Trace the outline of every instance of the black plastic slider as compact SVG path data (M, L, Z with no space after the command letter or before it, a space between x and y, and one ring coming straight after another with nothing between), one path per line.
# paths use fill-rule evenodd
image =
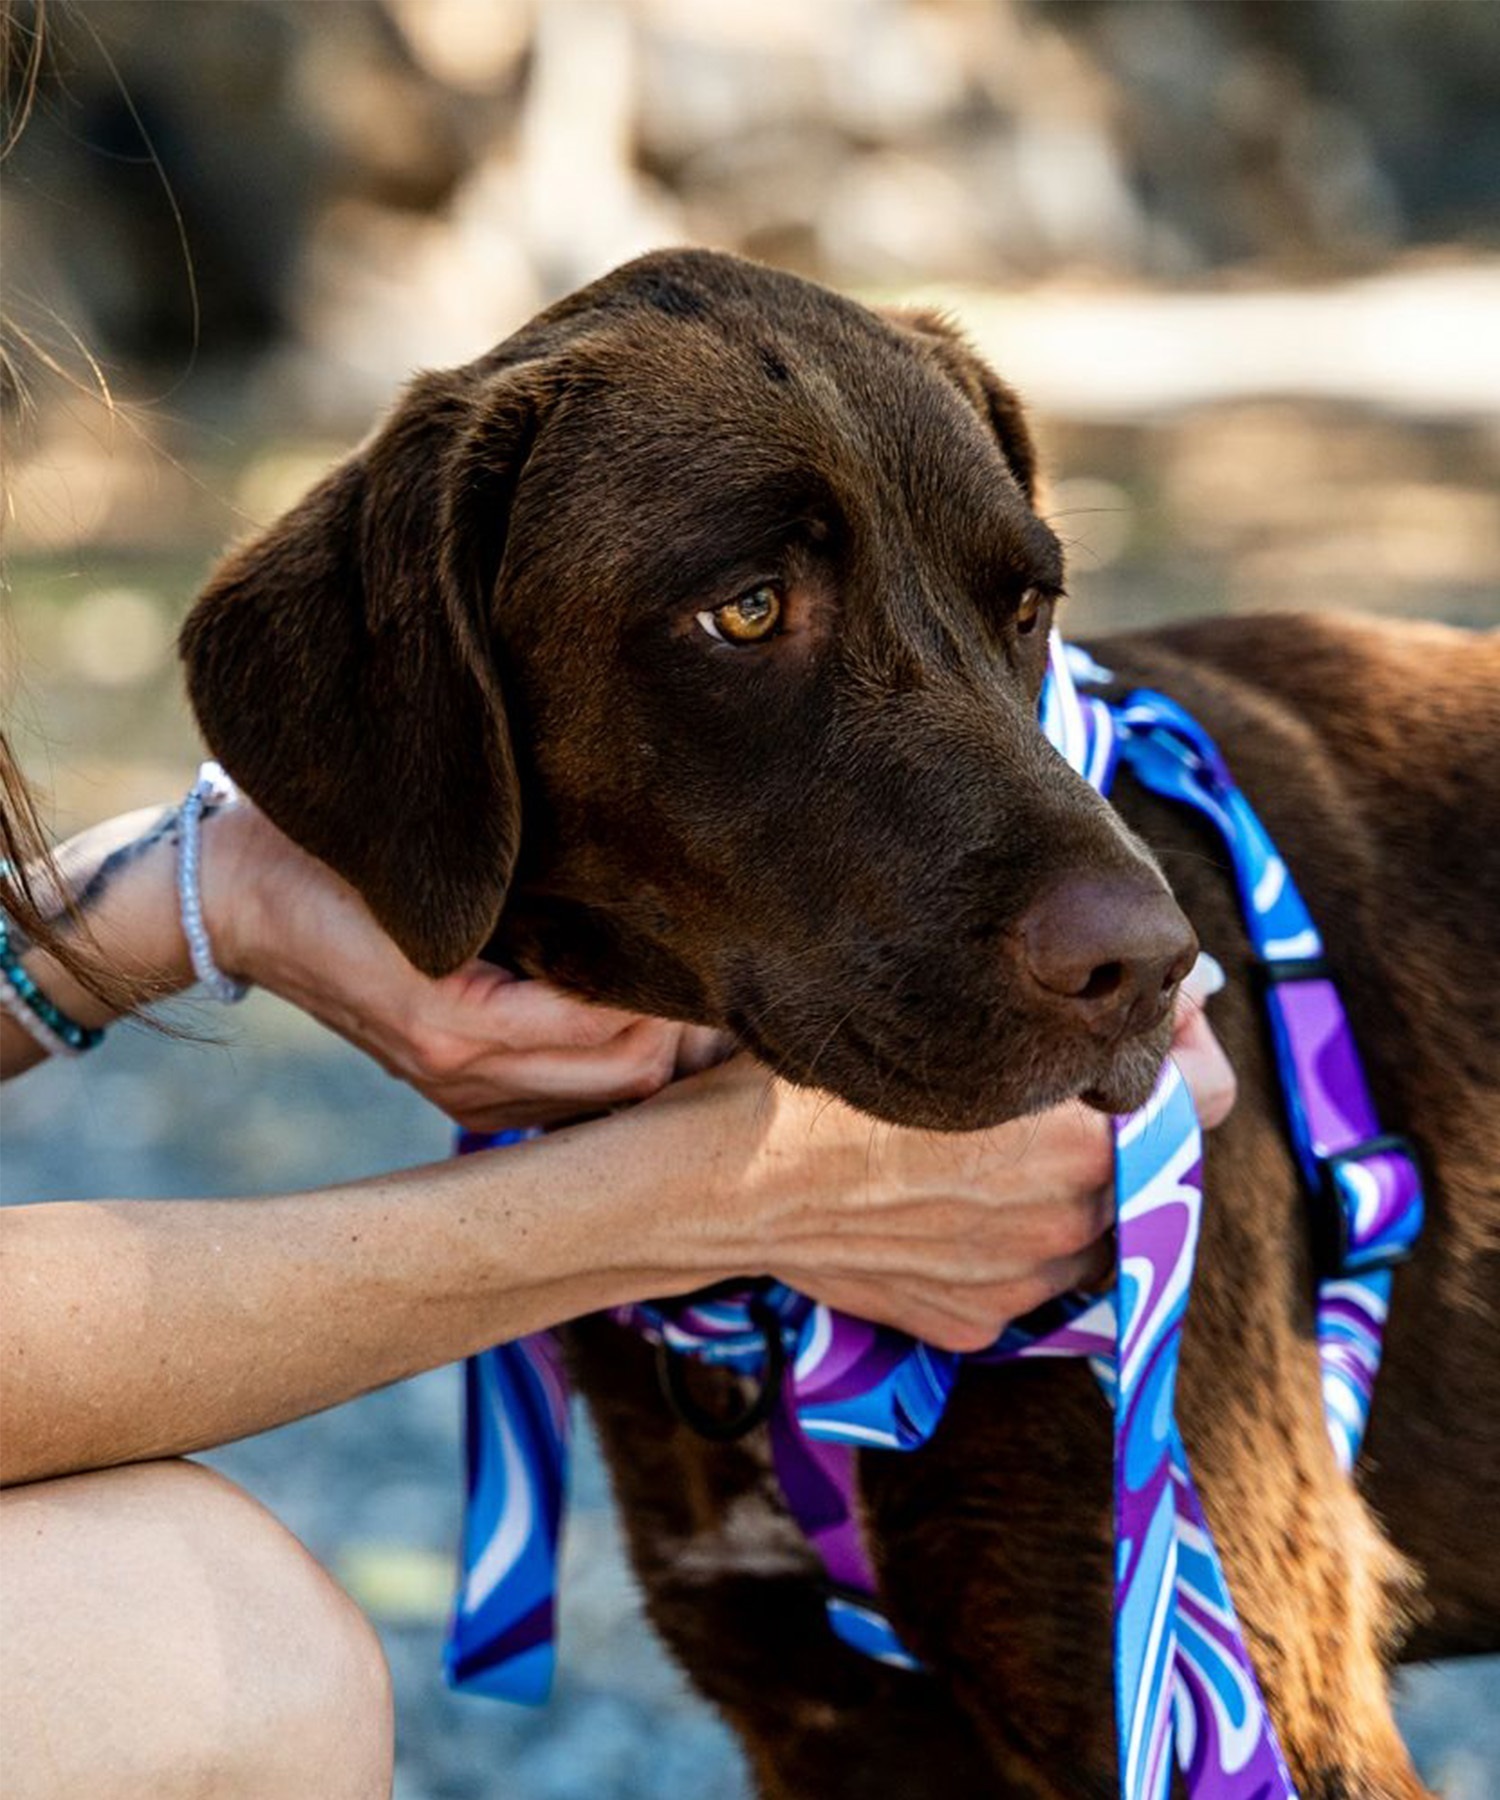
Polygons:
M1319 1279L1330 1279L1397 1267L1411 1258L1422 1226L1424 1211L1420 1165L1412 1141L1399 1134L1380 1134L1321 1158L1322 1206L1314 1212L1313 1249ZM1354 1244L1352 1226L1355 1197L1340 1178L1342 1170L1383 1154L1400 1156L1409 1164L1414 1197L1380 1237L1363 1246Z
M1333 974L1326 957L1273 959L1260 958L1257 964L1261 977L1268 985L1319 980L1333 980Z

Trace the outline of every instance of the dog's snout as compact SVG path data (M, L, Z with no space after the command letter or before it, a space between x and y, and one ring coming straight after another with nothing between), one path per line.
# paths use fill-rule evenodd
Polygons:
M1019 929L1022 958L1031 981L1050 1003L1059 1004L1095 1035L1111 1040L1149 1029L1161 1020L1176 988L1191 966L1198 950L1195 932L1167 890L1147 877L1107 877L1079 875L1054 886L1026 914Z

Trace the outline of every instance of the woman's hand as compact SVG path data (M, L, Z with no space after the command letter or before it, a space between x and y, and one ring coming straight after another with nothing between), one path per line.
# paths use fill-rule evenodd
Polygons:
M210 943L220 969L282 995L334 1029L465 1125L486 1131L576 1117L650 1094L673 1077L705 1067L722 1053L716 1033L595 1006L475 961L439 981L424 976L405 959L349 884L278 831L249 801L236 800L203 820L200 886ZM194 978L178 910L176 813L160 807L118 817L79 833L56 852L58 878L77 899L83 931L78 953L97 962L144 1003L182 992ZM91 1027L109 1023L118 1011L42 949L27 964L42 987L70 1016ZM0 1014L0 1078L21 1073L45 1053L17 1024Z
M948 1134L898 1129L875 1122L823 1094L787 1086L744 1057L642 1108L648 1113L694 1091L715 1095L719 1128L725 1135L719 1203L704 1230L726 1232L732 1240L720 1257L727 1268L763 1270L838 1309L893 1326L950 1350L986 1348L1011 1320L1067 1291L1105 1280L1113 1261L1112 1135L1108 1119L1074 1102L979 1133ZM1172 1051L1207 1128L1222 1122L1235 1102L1234 1074L1203 1015L1201 996L1213 990L1216 964L1185 983ZM704 1107L703 1128L713 1129L715 1107ZM742 1132L753 1121L754 1143L745 1147Z
M591 1004L476 960L437 980L416 970L381 929L358 894L328 867L292 843L248 801L240 800L205 823L202 883L205 915L216 959L226 971L280 995L326 1024L468 1128L489 1131L561 1120L649 1096L677 1075L704 1068L720 1054L715 1033Z
M894 1325L944 1347L969 1350L990 1344L1008 1322L1056 1295L1103 1280L1112 1262L1112 1140L1108 1120L1074 1102L979 1134L939 1134L886 1127L820 1093L791 1088L743 1057L722 1070L674 1088L647 1109L642 1154L709 1166L719 1181L692 1183L692 1216L664 1222L690 1260L682 1285L696 1285L718 1273L769 1272L837 1308ZM288 840L246 801L209 822L203 866L204 907L221 966L278 993L326 1023L467 1126L479 1129L552 1122L646 1096L717 1059L721 1045L711 1032L594 1006L476 961L437 981L413 969L346 882ZM1173 1052L1207 1127L1219 1123L1234 1103L1234 1076L1203 1015L1202 1000L1222 978L1206 958L1182 989ZM667 1106L678 1107L679 1150L655 1135ZM719 1202L705 1212L698 1197L717 1188Z

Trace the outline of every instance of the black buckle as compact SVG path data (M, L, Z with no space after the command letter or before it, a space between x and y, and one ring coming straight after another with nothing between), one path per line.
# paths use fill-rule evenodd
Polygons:
M1257 961L1261 979L1269 986L1298 982L1335 979L1326 957L1273 959L1262 958Z
M707 1441L722 1443L738 1440L769 1419L781 1390L787 1356L779 1314L763 1295L755 1295L748 1304L750 1322L760 1334L766 1350L759 1388L741 1410L723 1416L706 1411L689 1393L683 1366L690 1360L690 1353L674 1350L663 1337L656 1345L656 1366L658 1381L663 1397L678 1420Z
M1421 1169L1412 1141L1400 1134L1381 1134L1320 1158L1322 1207L1313 1212L1313 1255L1318 1279L1331 1279L1393 1268L1411 1259L1422 1226ZM1346 1198L1337 1180L1337 1171L1346 1164L1357 1164L1385 1152L1403 1156L1411 1166L1418 1184L1417 1227L1407 1241L1374 1245L1362 1251L1351 1250Z

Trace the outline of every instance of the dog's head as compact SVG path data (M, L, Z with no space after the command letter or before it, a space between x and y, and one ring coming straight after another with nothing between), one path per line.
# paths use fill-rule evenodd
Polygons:
M1157 870L1115 816L1047 745L1035 719L1062 551L1033 508L1034 454L1017 399L939 318L878 315L811 284L721 255L686 250L645 257L570 298L468 368L418 379L382 428L291 513L219 569L182 638L193 702L212 748L270 817L354 884L417 965L441 972L482 948L618 1005L729 1027L778 1070L899 1122L975 1127L1082 1092L1116 1108L1142 1100L1164 1052L1169 1004L1194 943Z

